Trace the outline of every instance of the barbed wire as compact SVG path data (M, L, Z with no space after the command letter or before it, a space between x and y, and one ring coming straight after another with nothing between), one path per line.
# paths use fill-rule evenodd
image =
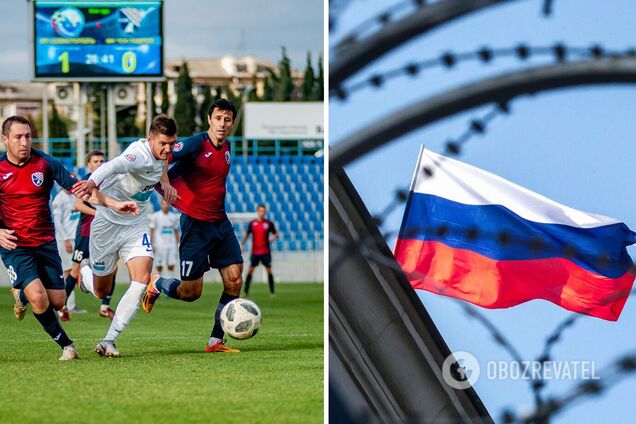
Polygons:
M502 422L507 423L539 423L574 405L582 398L589 396L598 396L605 392L623 380L631 376L636 370L636 351L632 351L632 353L626 354L608 365L604 370L600 371L599 379L595 380L591 379L579 384L560 396L547 399L541 406L528 414L518 415L513 412L509 409L504 410L502 414Z
M535 57L552 57L556 63L562 63L570 59L591 59L598 60L636 55L636 50L633 46L622 50L607 50L598 43L587 47L572 47L560 42L558 42L551 46L530 46L525 43L520 43L513 47L501 48L496 48L485 46L473 51L469 51L458 53L448 51L436 57L425 59L421 61L412 61L386 71L375 73L364 79L350 84L349 87L337 86L329 88L335 98L341 101L347 100L352 95L366 88L379 89L387 82L400 77L417 77L424 71L439 67L451 69L459 65L473 61L478 61L484 64L490 64L497 59L506 58L515 58L524 62Z
M398 15L408 9L416 10L426 5L425 0L403 0L388 7L378 14L367 18L358 24L333 47L336 51L344 49L363 38L366 33L371 32L375 29L379 30L386 25L394 21ZM414 8L408 7L413 5Z
M354 26L345 36L333 46L334 52L345 50L353 44L362 40L367 33L372 33L380 31L386 25L393 22L403 13L407 10L414 12L418 11L423 7L430 6L431 2L424 0L403 0L388 7L379 13L375 15L370 16ZM330 6L330 22L335 23L345 7L341 7L338 3L343 3L348 5L348 1L335 1L330 4L335 5L333 16ZM544 17L550 16L553 11L553 0L543 0L542 13Z
M456 53L449 51L428 59L411 61L385 71L377 72L357 81L331 86L331 98L343 101L348 100L353 94L368 88L378 90L394 79L406 77L417 78L427 71L439 67L449 70L472 61L490 65L499 59L510 58L526 63L533 58L551 58L556 63L562 63L574 59L586 59L601 60L636 55L636 49L632 48L608 50L599 44L583 47L570 46L560 42L547 46L531 46L527 43L520 43L513 47L497 48L487 46L471 51ZM602 372L602 380L586 381L560 396L543 399L543 391L546 385L540 372L529 381L535 402L535 410L528 414L519 415L509 409L503 410L503 422L542 423L587 396L602 393L636 370L636 354L632 353L619 358ZM551 257L560 257L593 265L600 269L604 269L616 263L611 254L603 253L591 256L570 245L556 247L537 236L522 236L505 231L486 231L477 227L462 228L446 224L404 231L400 236L406 238L413 232L423 231L441 238L445 237L460 236L470 241L485 240L496 241L497 245L525 249ZM341 248L343 253L330 261L330 273L336 273L345 261L353 255L359 255L382 268L405 274L409 280L417 279L436 288L440 294L446 294L437 281L417 271L404 271L391 254L387 256L369 247L368 242L375 237L369 233L354 235L352 239L331 233L330 242ZM385 26L396 21L396 17L410 6L423 7L425 2L405 0L359 23L333 47L336 54L344 52L357 43L364 41L361 37L374 30L381 31ZM445 153L450 156L461 156L465 144L475 136L484 134L491 123L496 117L510 112L510 99L496 104L486 113L480 117L471 119L466 130L458 136L447 140L444 145ZM465 301L449 297L458 304L467 315L484 327L495 343L508 353L513 360L521 365L524 357L487 316L478 309ZM564 340L564 334L586 315L571 313L549 333L536 360L542 367L551 359L554 348ZM390 201L379 213L373 215L373 221L381 231L384 226L387 217L409 199L409 190L397 189ZM618 290L600 300L599 304L608 304L620 299L633 296L636 292L630 288ZM553 12L554 0L542 0L542 14L549 17ZM636 264L632 261L624 265L629 273L636 276ZM426 179L434 175L434 169L424 168L422 172ZM383 237L388 240L396 232L384 230Z

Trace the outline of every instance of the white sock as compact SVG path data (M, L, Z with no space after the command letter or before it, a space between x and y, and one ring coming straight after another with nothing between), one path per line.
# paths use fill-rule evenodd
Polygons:
M118 304L110 327L104 339L110 341L115 341L117 337L130 323L138 310L141 299L146 289L146 285L136 281L131 281L130 286L123 296Z
M96 297L97 297L94 292L94 286L92 269L91 269L90 265L86 264L85 265L81 267L80 272L82 280L82 283L86 289Z
M208 344L208 346L212 346L216 344L219 341L221 341L221 339L214 337L210 337Z
M67 300L66 305L69 310L73 310L76 309L75 295L75 291L72 291L70 295L68 296Z

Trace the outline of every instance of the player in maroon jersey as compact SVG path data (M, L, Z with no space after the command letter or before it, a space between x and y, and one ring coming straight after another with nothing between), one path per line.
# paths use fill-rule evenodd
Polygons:
M250 260L250 265L247 272L244 289L245 295L248 296L253 273L256 267L261 261L268 275L268 281L270 294L274 296L274 279L271 267L271 252L270 245L279 235L273 222L265 218L267 211L265 205L257 205L257 219L253 220L249 223L245 234L241 243L242 248L244 246L250 234L253 236Z
M61 163L43 152L32 148L31 127L29 120L21 116L11 116L2 123L2 139L6 147L6 153L0 156L0 256L7 270L12 287L11 291L15 299L14 314L18 320L22 320L26 311L26 304L30 302L35 317L50 336L62 349L60 360L77 359L77 352L72 341L63 330L55 312L64 306L66 298L61 261L58 253L53 222L49 205L50 193L55 181L65 190L70 190L78 181ZM103 195L94 190L89 200L125 213L139 213L135 202L118 202Z
M224 332L220 324L220 312L225 304L239 297L242 284L242 269L243 259L238 241L225 211L226 180L230 170L231 156L230 145L226 138L232 129L237 112L235 105L224 99L219 99L212 104L208 112L209 130L180 141L174 147L171 160L175 164L161 182L161 191L169 202L176 197L174 190L178 193L174 206L182 212L180 225L181 235L179 250L181 279L164 279L157 275L153 276L142 300L142 308L146 313L150 312L161 292L172 298L192 302L201 296L203 285L203 274L211 268L218 269L222 277L224 288L215 313L215 320L210 338L205 348L205 352L238 352L238 350L227 347L223 341Z

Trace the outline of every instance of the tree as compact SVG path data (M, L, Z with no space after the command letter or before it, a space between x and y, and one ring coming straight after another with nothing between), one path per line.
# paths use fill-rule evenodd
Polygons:
M314 90L312 94L311 99L315 101L322 101L324 98L324 73L322 60L322 56L319 56L318 61L318 76L315 81Z
M168 85L167 81L163 81L161 84L162 99L161 106L161 112L165 114L167 114L169 109L170 104L168 92Z
M49 138L69 138L68 128L65 122L61 118L56 109L55 104L53 104L52 107L51 117L49 119Z
M184 61L179 73L176 90L177 92L177 101L175 105L174 117L178 124L179 132L182 136L188 136L194 134L196 127L196 102L192 92L193 82L189 74L187 63Z
M252 88L249 90L248 94L247 99L248 102L254 102L259 100L259 98L257 92L257 82L256 75L253 75L252 82Z
M314 87L316 83L314 75L313 67L311 61L311 54L312 53L308 52L307 57L307 62L304 77L303 83L301 87L301 92L302 100L307 101L313 100L314 91Z
M203 98L202 102L199 107L199 116L201 123L201 129L206 129L208 126L208 111L210 106L214 100L213 100L210 87L206 86L203 86L204 93L203 94Z
M265 78L264 82L263 95L259 100L266 101L273 101L274 99L276 87L278 84L278 77L271 69L267 69L268 76Z
M213 100L215 101L220 99L223 98L223 86L217 86L214 90L215 95Z
M117 137L138 137L146 132L145 131L136 126L135 119L137 112L137 105L131 106L118 112L116 117L117 121Z
M151 117L153 117L158 114L157 113L157 109L158 109L155 99L155 95L157 91L157 87L155 83L149 83L151 88L150 92L151 98L151 109L149 112Z
M279 63L279 72L278 83L275 87L274 98L277 101L290 101L294 87L291 71L291 65L290 60L287 56L284 46L282 49L282 57Z

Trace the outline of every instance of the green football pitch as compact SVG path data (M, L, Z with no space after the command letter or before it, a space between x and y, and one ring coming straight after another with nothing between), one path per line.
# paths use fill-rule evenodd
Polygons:
M110 320L97 316L98 300L82 293L77 293L77 305L90 311L86 314L74 314L64 327L78 349L80 360L60 363L58 346L43 332L29 310L23 322L16 321L12 312L13 300L7 287L0 287L0 422L86 422L119 423L140 422L167 423L208 422L299 423L323 422L323 284L277 284L277 296L270 299L266 284L255 284L249 297L260 306L263 314L263 324L257 336L245 341L228 340L228 345L240 349L240 353L203 353L210 332L213 314L221 289L220 284L205 284L203 297L192 303L169 300L162 296L150 315L140 310L130 326L119 338L117 344L122 358L100 358L93 352L94 346L106 333ZM127 286L119 285L113 300L113 308Z

